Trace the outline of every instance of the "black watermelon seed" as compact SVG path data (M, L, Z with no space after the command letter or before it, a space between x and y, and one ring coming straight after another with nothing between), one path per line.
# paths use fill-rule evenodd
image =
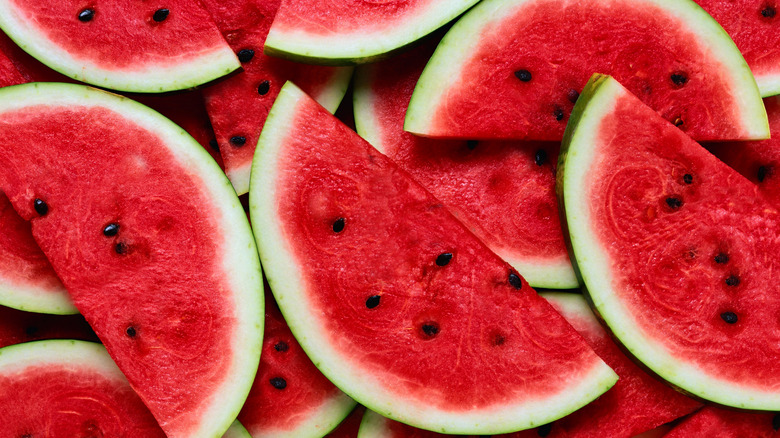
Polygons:
M548 158L547 153L545 150L541 149L536 152L535 157L535 161L536 165L541 166L546 163Z
M34 201L34 208L37 213L41 216L45 216L48 212L49 208L46 202L40 199L36 198Z
M246 142L246 137L242 136L234 136L230 138L231 145L232 144L236 146L243 146Z
M538 428L537 429L537 435L541 437L545 437L549 435L551 433L552 429L552 423L551 423L543 425Z
M248 49L241 49L237 54L238 58L241 63L246 63L252 60L255 54L254 50Z
M437 324L435 323L430 322L428 323L423 324L421 328L424 334L429 337L433 337L437 335L439 332L439 328Z
M758 169L757 174L757 178L758 182L763 182L765 179L768 173L769 169L765 166L760 166Z
M679 127L683 125L684 123L684 122L681 117L677 117L673 122L674 126Z
M267 94L270 90L270 82L266 80L266 81L261 82L258 86L257 90L259 95L263 95Z
M153 20L156 22L162 22L166 20L169 15L170 11L168 9L162 8L157 10L156 10L153 15Z
M209 142L210 147L214 150L218 152L219 152L219 147L218 143L216 139L211 139Z
M670 77L672 81L675 85L680 87L686 84L688 80L688 78L686 74L682 72L673 72Z
M514 72L515 77L521 81L523 82L527 82L531 81L532 77L531 73L528 70L522 69Z
M780 413L779 413L775 415L772 420L772 426L775 431L776 431L780 430Z
M124 242L120 242L115 245L115 252L120 255L123 255L127 253L127 246Z
M453 257L453 253L443 253L436 257L436 264L439 266L446 266L450 262Z
M693 176L690 174L686 174L683 176L683 180L685 184L692 184L693 180Z
M474 140L468 140L466 143L466 145L469 150L473 150L477 147L478 143L478 141Z
M564 117L564 111L560 108L555 108L553 112L553 114L555 117L557 121L562 121Z
M670 208L675 209L682 207L683 203L684 202L680 199L675 197L668 197L670 198L666 198L666 203Z
M107 237L112 237L117 235L119 231L120 227L119 224L113 223L106 225L103 230L103 234Z
M25 328L25 333L28 337L32 337L36 335L38 333L39 329L37 326L29 326Z
M94 17L96 12L92 9L87 8L79 12L78 17L79 21L83 22L87 22L91 21Z
M345 226L345 218L338 218L333 224L332 228L334 232L339 233L344 230Z
M728 262L729 260L729 256L724 253L720 253L715 256L714 261L719 264L724 264Z
M276 378L271 378L269 381L272 386L277 389L282 390L286 388L287 384L286 380L280 377L274 377Z
M22 435L21 434L19 438L33 438L33 435L31 434L26 434L28 433Z
M137 335L137 331L136 330L133 326L129 326L126 330L126 333L128 337L133 338Z
M509 280L510 285L516 289L521 289L522 287L522 281L520 277L516 274L514 273L510 273L508 277L508 282Z
M567 97L570 102L574 103L578 100L579 96L579 92L578 91L574 89L570 89L567 93Z
M284 352L288 351L289 347L287 343L283 341L279 341L274 345L274 349L279 352Z
M735 276L736 275L732 275L728 277L725 280L726 285L733 287L738 286L740 282L739 277Z
M380 303L381 297L380 295L373 295L368 298L365 303L366 307L370 309L376 308Z
M725 312L720 315L721 317L726 323L731 324L735 324L738 320L738 319L737 315L733 312L727 311L729 312Z
M494 334L492 338L492 342L494 346L500 346L504 344L505 342L505 337L502 335L498 333Z
M761 15L764 17L769 18L773 18L776 14L776 9L771 6L767 6L761 10Z

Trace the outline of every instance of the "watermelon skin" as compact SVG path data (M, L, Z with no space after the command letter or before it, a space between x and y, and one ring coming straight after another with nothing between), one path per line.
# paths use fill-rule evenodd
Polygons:
M257 256L245 215L226 178L213 161L183 130L148 108L124 98L82 86L38 83L5 88L0 91L0 124L4 141L0 151L0 185L22 217L32 221L32 233L79 308L130 382L169 436L219 436L228 428L240 410L256 372L262 336L262 287ZM43 217L33 206L33 198L45 198L49 209ZM117 236L105 236L104 228L113 222L121 225Z
M198 0L170 0L160 6L129 0L117 1L92 5L72 1L42 0L31 3L24 0L2 0L0 4L0 28L32 56L60 73L80 81L114 90L152 93L192 88L225 75L241 66ZM166 9L170 12L161 22L152 17L160 9ZM89 7L93 12L92 19L82 20L78 16Z
M449 30L417 84L406 115L405 130L419 135L448 138L561 140L577 95L594 72L611 74L669 121L676 122L682 130L697 140L740 140L769 138L758 89L747 65L729 37L713 19L690 0L618 0L583 2L564 0L486 0L471 10Z
M420 47L391 59L358 68L355 76L354 111L358 133L381 152L397 163L442 202L476 235L523 276L532 287L571 289L579 286L567 253L558 213L554 185L559 144L539 142L474 142L425 139L403 131L404 116L415 85L438 40L433 38Z
M770 96L780 94L780 33L778 33L780 17L777 13L778 4L770 1L762 0L694 0L721 24L731 37L749 65L757 83L762 96Z
M264 55L263 50L268 32L282 0L261 1L249 0L225 2L218 0L202 0L225 38L234 52L239 53L243 50L253 50L254 54L249 61L242 62L243 71L204 89L207 110L215 130L218 145L226 167L226 172L239 195L247 193L252 159L259 136L268 113L282 85L288 80L295 82L330 110L334 112L345 95L353 69L304 65ZM230 140L235 137L243 137L245 142L238 144ZM268 87L262 95L259 90L267 80Z
M47 339L74 339L97 342L98 338L81 315L53 315L21 311L8 307L0 306L0 348L25 342Z
M724 405L748 409L780 410L780 333L777 316L780 305L773 291L777 288L774 278L778 237L779 212L761 196L756 187L654 113L610 77L595 75L582 94L562 147L558 185L576 266L586 285L589 300L618 340L640 361L670 383L698 397Z
M585 344L581 337L504 262L492 253L434 198L405 173L290 83L284 87L265 125L254 162L250 198L251 217L261 255L272 290L293 333L321 372L346 393L371 410L417 427L448 433L500 433L543 424L579 408L614 384L615 376ZM542 337L545 347L526 338ZM448 262L434 262L450 253Z
M780 419L776 413L754 413L734 411L708 406L681 422L663 437L668 438L709 437L726 438L741 438L745 437L758 438L770 438L780 436Z

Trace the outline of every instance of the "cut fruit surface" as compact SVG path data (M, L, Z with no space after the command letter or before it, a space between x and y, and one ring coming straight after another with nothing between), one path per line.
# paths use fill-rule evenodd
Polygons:
M768 132L758 90L749 68L734 44L718 23L690 0L519 0L485 0L472 9L449 30L422 74L410 103L405 122L405 130L424 136L474 139L503 138L543 140L560 140L579 92L594 72L611 74L665 118L697 140L735 140L768 138Z
M775 438L780 436L780 414L772 413L755 413L734 411L708 406L686 419L663 437L666 438L714 437L723 438L742 438L746 437L757 438Z
M780 249L780 213L760 195L756 186L732 170L642 103L611 77L595 75L586 87L577 104L562 147L558 189L568 227L575 264L584 281L590 301L616 337L640 361L670 383L696 396L725 405L749 409L780 410L780 298L773 291L777 290L779 266L775 255Z
M381 152L394 161L447 206L450 211L497 254L514 267L534 287L571 289L579 286L567 254L558 214L554 185L554 176L559 144L547 142L453 141L426 139L403 131L404 115L415 85L438 40L430 39L424 45L389 60L358 67L355 78L354 111L358 133Z
M207 153L183 130L151 109L125 98L79 85L33 83L0 89L0 134L5 140L0 146L0 187L23 218L30 220L34 237L80 310L132 385L169 436L222 435L237 415L256 373L262 336L262 286L256 250L244 211L222 172Z
M270 54L317 64L332 64L339 65L372 62L410 44L436 30L461 14L479 0L424 0L402 1L373 1L349 0L338 2L323 2L315 0L284 1L270 30L264 51Z
M594 354L579 335L510 267L480 242L435 199L405 173L289 82L282 90L264 128L253 165L250 193L251 216L262 257L272 290L293 333L319 369L343 391L375 412L415 426L447 433L499 433L544 424L581 407L614 384L615 374Z
M149 3L125 0L94 4L77 1L41 0L32 3L22 0L1 0L0 5L0 27L28 53L55 70L69 77L98 86L123 91L146 92L161 92L190 88L211 81L239 68L239 62L198 0L169 0L158 8Z

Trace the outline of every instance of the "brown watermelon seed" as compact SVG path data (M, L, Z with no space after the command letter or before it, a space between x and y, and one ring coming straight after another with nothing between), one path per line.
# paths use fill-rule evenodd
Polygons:
M557 121L562 121L564 117L564 111L560 108L558 108L556 107L553 112L553 114Z
M504 336L503 335L499 333L495 333L492 337L491 341L493 346L500 346L504 344L506 340Z
M246 137L242 136L234 136L230 138L230 143L234 145L239 147L245 145L246 141Z
M724 264L728 262L730 257L726 254L724 253L720 253L715 256L714 261L718 264Z
M35 211L41 216L44 216L48 214L49 208L46 202L38 198L36 198L33 203Z
M341 217L334 221L332 228L334 232L339 233L343 231L345 227L345 218Z
M282 390L286 388L287 384L286 380L284 378L278 377L274 377L276 378L271 378L269 381L271 385L275 388L279 390Z
M157 10L156 10L153 15L153 20L158 23L161 22L165 21L168 17L170 12L168 9L162 8Z
M522 287L522 281L518 275L512 272L510 272L508 276L508 280L511 286L515 289L521 289Z
M721 317L726 323L731 324L735 324L738 320L738 319L737 315L733 312L728 311L726 312L725 312L720 315Z
M371 296L366 300L365 304L368 309L373 309L377 307L380 303L381 297L380 295L375 295Z
M758 182L763 182L768 174L769 170L767 166L759 166L757 173L757 178Z
M238 59L241 63L245 63L250 62L253 58L255 54L255 51L251 49L241 49L237 54Z
M761 11L761 15L766 18L773 18L776 14L776 9L770 5L766 5Z
M671 74L670 78L674 85L678 87L682 87L683 86L688 82L688 78L686 74L683 72L679 72L679 71Z
M731 287L739 286L740 282L739 278L735 275L731 275L725 279L725 284Z
M443 253L436 257L436 265L441 266L441 267L446 266L450 262L453 257L453 253Z
M568 100L572 103L576 103L579 97L579 93L576 89L571 89L567 92L567 96Z
M274 349L279 352L284 352L288 351L289 347L287 343L283 341L279 341L274 345Z
M132 326L128 326L126 330L126 335L131 338L137 337L136 336L137 334L137 330Z
M689 185L692 184L693 180L693 176L690 174L684 174L683 177L683 181L684 183Z
M270 83L267 79L259 84L257 90L259 95L266 95L270 90Z
M684 122L681 117L676 117L673 122L674 126L679 127L681 127L684 123Z
M466 145L469 150L473 150L477 147L478 143L478 141L474 140L468 140L466 143Z
M87 8L79 12L78 17L79 21L83 22L87 22L92 21L95 15L95 11L92 9Z
M37 326L29 326L25 328L25 332L26 336L31 338L35 336L38 333L39 329Z
M545 150L541 149L536 152L535 157L535 161L536 165L541 166L546 163L548 158L547 153Z
M126 254L128 249L126 244L122 242L120 242L115 245L115 252L120 255L124 255Z
M119 231L120 227L119 224L113 223L109 223L111 224L106 225L103 230L103 234L107 237L112 237L117 235Z
M670 198L666 198L666 204L672 209L678 209L683 206L683 201L680 199L676 197L668 197Z
M219 145L216 139L211 139L209 142L210 147L217 152L219 152Z
M537 435L541 437L546 437L551 433L552 429L552 423L549 423L544 425L537 428Z
M430 321L425 323L421 326L421 330L426 337L431 338L435 337L440 331L438 324L435 322Z
M780 430L780 413L779 413L775 415L772 420L772 426L775 431L776 431Z
M518 79L523 82L527 82L531 81L532 77L530 71L523 69L514 72L515 77Z

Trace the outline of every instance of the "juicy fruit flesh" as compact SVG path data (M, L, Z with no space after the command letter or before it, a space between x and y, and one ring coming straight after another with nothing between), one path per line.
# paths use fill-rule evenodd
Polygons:
M734 411L708 406L687 418L663 437L670 438L681 438L715 436L722 438L740 438L744 437L763 438L770 438L780 436L776 424L780 424L776 413L755 413Z

